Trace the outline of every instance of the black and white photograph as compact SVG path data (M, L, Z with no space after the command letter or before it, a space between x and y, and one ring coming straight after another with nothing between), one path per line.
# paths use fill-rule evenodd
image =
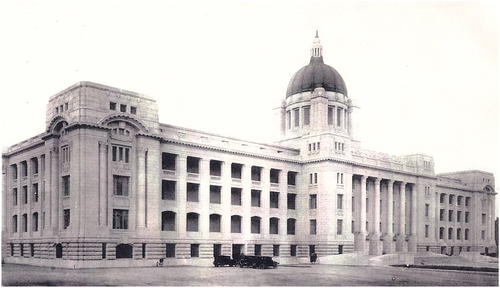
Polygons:
M498 197L494 177L500 175L499 82L500 78L499 35L500 2L492 1L25 1L0 1L0 140L2 147L2 205L1 286L245 286L328 287L371 286L498 286Z

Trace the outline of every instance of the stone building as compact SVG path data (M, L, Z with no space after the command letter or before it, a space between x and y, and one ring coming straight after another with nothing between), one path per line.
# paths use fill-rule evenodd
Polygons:
M321 43L317 35L312 46L310 63L295 73L290 81L284 101L275 110L278 140L275 144L256 143L160 123L156 101L145 95L89 82L80 82L50 97L46 112L46 131L10 147L3 153L2 220L3 259L7 262L66 267L93 267L151 265L164 258L166 265L211 265L213 255L271 255L281 263L307 262L310 254L314 252L321 256L349 253L377 255L401 252L431 251L437 253L455 254L465 251L489 252L495 249L494 226L494 175L488 172L472 171L435 174L433 157L422 154L394 156L362 149L356 134L356 116L360 109L348 95L345 82L337 71L324 63Z

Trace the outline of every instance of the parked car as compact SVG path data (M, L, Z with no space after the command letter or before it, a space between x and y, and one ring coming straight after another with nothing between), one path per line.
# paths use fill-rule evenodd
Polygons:
M213 263L215 267L225 266L227 265L231 267L235 266L237 263L236 261L229 256L225 256L221 255L219 256L215 256L214 259Z
M259 256L254 258L253 268L257 268L264 269L271 267L275 268L276 269L279 263L273 260L272 257L266 256Z
M253 256L245 256L247 255L240 257L240 263L239 261L240 268L246 267L251 268L249 267L254 267L254 259L257 257Z

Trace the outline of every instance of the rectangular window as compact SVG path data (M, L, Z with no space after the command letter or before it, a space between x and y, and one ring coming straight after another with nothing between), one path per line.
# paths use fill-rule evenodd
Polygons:
M231 178L236 179L241 179L242 167L244 165L236 163L232 163L231 166Z
M23 192L23 203L26 204L28 203L28 191L27 186L23 186L22 188Z
M452 205L454 200L454 195L449 195L449 204Z
M270 208L279 208L279 192L270 192Z
M168 153L162 153L162 169L164 170L175 171L176 169L176 159L177 155Z
M294 127L299 127L300 118L299 117L299 109L297 108L293 110L294 123Z
M270 169L270 183L278 184L279 182L279 178L280 170L276 169Z
M458 196L457 199L457 205L461 206L459 205L461 205L463 196Z
M36 211L34 214L33 212L32 219L32 230L36 232L37 230L38 232L38 214Z
M113 209L113 229L128 229L128 210L117 209Z
M445 210L444 209L440 209L440 221L444 221L444 216Z
M440 204L443 204L444 203L444 199L446 194L442 193L440 195Z
M241 206L241 188L233 188L235 187L231 188L231 205Z
M291 245L290 248L290 256L295 257L297 256L297 245Z
M484 240L485 240L485 230L481 230L481 239Z
M269 225L269 234L278 234L279 232L279 218L278 218L272 217L274 218L270 218Z
M142 258L146 258L146 243L142 243Z
M39 193L38 188L38 184L36 183L32 185L32 190L33 202L38 202L38 197Z
M290 235L295 235L295 224L296 220L294 218L291 218L287 219L287 234Z
M261 220L261 218L260 217L254 216L255 217L251 217L251 233L256 234L260 234Z
M309 201L309 209L317 209L317 194L310 194Z
M310 234L312 235L316 235L316 221L317 220L313 219L311 220L310 221Z
M342 210L343 208L343 194L338 194L337 197L337 209Z
M483 224L487 223L486 222L486 214L483 213L481 216L482 225Z
M253 166L251 168L251 179L252 181L256 181L260 182L261 180L261 172L262 168L261 167Z
M342 109L341 108L337 108L337 126L340 127L341 125L341 113Z
M14 233L17 233L18 231L18 222L17 215L14 215L13 218L13 223L12 221L13 227L13 229L12 229Z
M113 195L120 196L128 196L129 194L129 177L123 176L113 175Z
M254 255L257 256L261 256L261 248L262 248L260 244L255 244L254 251Z
M217 214L211 214L209 218L210 218L209 228L209 232L221 232L221 215Z
M195 183L187 183L187 202L199 202L199 184Z
M166 244L166 258L175 258L175 244Z
M198 244L191 244L191 252L190 256L193 258L199 257L199 249L200 245Z
M126 112L127 110L127 105L121 104L120 105L120 112Z
M28 231L27 228L27 224L28 220L27 218L27 214L23 214L22 217L22 230L23 232L27 232Z
M453 210L449 210L448 212L449 216L448 214L448 220L449 222L453 221L453 215L454 211Z
M62 177L63 183L63 195L65 196L69 196L70 194L70 176L64 176Z
M328 123L329 125L333 125L334 123L333 124L334 118L334 107L332 106L328 106Z
M465 203L466 204L464 205L468 207L470 204L470 200L471 198L470 197L466 197Z
M310 125L310 106L305 106L303 109L304 125L305 126Z
M296 204L296 194L288 193L287 196L287 209L294 210L295 210Z
M188 156L187 159L187 171L188 173L199 174L199 168L200 158L192 157Z
M111 110L115 110L116 112L116 103L114 102L110 102L110 107L109 105L110 109Z
M337 235L342 235L342 226L343 222L342 219L337 219Z
M162 180L162 200L175 200L176 198L176 181Z
M296 180L297 172L289 171L287 174L287 185L291 186L295 186L296 184Z
M102 259L106 259L106 243L102 243Z
M118 146L112 146L112 161L117 162L131 163L130 162L130 148Z
M429 211L430 205L429 204L425 204L425 217L429 217Z
M64 163L70 163L71 159L71 151L69 146L65 146L61 148L61 154L60 152L61 162Z
M314 173L314 184L317 184L318 180L318 177L317 173Z
M280 245L273 245L273 256L277 257L281 254L279 252L280 250Z
M13 188L13 205L16 206L18 205L18 197L17 188Z
M130 109L130 113L135 115L136 113L137 115L137 107L131 106Z
M66 229L67 229L67 228L70 224L71 219L70 218L70 209L64 209L63 212L64 221L63 226L64 224L63 228Z
M461 211L457 211L457 216L456 220L457 222L461 222Z
M221 204L221 186L210 185L210 203L215 204Z
M287 129L291 129L291 122L292 124L291 117L291 113L292 112L288 111L286 113L287 122L286 120L287 124Z
M425 225L425 238L428 238L429 236L429 225Z
M254 207L260 207L261 205L260 196L261 198L261 191L259 190L253 190L252 188L251 193L251 206Z
M32 167L33 174L36 175L38 174L38 159L39 158L35 157L31 159Z
M469 223L469 212L466 211L465 214L465 218L464 222L467 223Z
M219 176L219 178L222 174L222 162L220 161L214 160L210 160L209 165L210 171L210 175L213 176Z

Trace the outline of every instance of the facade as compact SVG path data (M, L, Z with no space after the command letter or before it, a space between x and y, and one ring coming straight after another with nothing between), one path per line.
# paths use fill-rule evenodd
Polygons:
M493 173L472 171L435 174L433 157L422 154L394 156L362 149L356 134L356 117L359 109L348 95L344 80L334 68L324 64L320 40L316 34L311 51L311 61L292 77L284 100L275 111L278 140L275 144L256 143L160 123L158 119L158 107L154 99L144 95L89 82L80 82L50 97L46 112L46 131L11 147L3 153L2 220L3 259L7 262L66 267L93 267L151 265L164 258L165 265L211 265L214 255L255 255L272 256L280 263L308 262L311 252L323 256L350 253L370 255L424 251L453 254L463 251L490 252L495 249L494 222L495 185Z

